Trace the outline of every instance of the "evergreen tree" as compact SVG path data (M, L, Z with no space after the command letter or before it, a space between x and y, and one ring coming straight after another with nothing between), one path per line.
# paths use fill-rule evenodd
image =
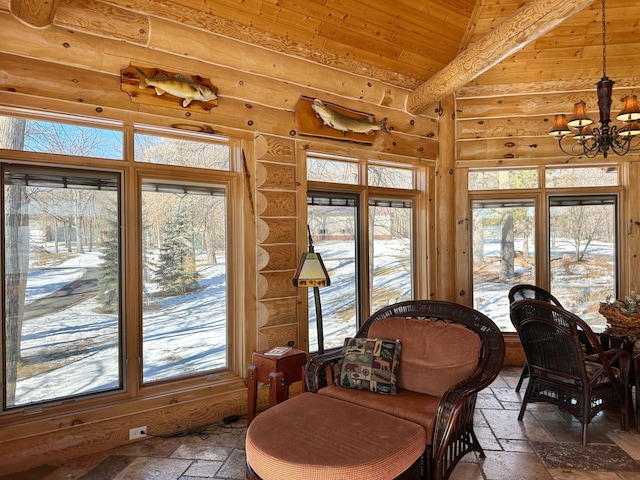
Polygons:
M194 291L199 288L198 282L200 277L195 266L195 253L193 244L191 223L184 208L180 205L165 226L163 242L160 249L156 272L156 280L161 287L163 295L179 295Z
M100 292L98 296L98 301L100 304L100 313L117 313L119 304L119 225L117 211L113 205L106 216L107 230L103 232L102 247L102 261L99 267L99 277L98 281Z

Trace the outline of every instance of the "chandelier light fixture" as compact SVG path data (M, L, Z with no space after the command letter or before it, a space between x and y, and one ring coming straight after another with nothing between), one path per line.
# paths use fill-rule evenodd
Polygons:
M610 112L612 100L612 87L615 82L606 76L606 37L605 0L602 0L602 39L603 77L595 84L598 97L598 105L600 117L600 127L592 127L593 122L587 115L586 103L582 101L575 104L572 116L568 122L564 114L555 115L553 129L548 133L558 140L559 147L566 155L594 158L599 152L606 158L610 150L621 157L631 151L640 150L640 122L640 108L636 95L625 96L622 100L623 104L621 112L615 118L625 124L620 129L617 125L610 126Z

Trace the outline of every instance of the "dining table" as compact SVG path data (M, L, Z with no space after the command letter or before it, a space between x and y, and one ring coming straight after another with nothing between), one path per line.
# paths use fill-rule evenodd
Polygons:
M627 404L634 407L629 409L629 413L634 414L636 425L636 430L640 432L640 334L640 330L610 325L599 334L600 342L605 350L612 349L621 349L628 352L631 356L631 364L629 374L629 382L627 390ZM635 389L635 402L634 399L634 387Z

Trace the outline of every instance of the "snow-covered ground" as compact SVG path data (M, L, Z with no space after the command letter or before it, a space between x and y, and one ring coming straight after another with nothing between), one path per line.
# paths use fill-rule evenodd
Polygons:
M17 383L16 405L21 405L82 394L119 388L118 363L125 360L119 351L117 316L97 313L98 305L94 296L65 310L24 322L22 352L24 360L33 366ZM226 367L227 354L225 265L221 263L200 268L200 291L174 297L146 299L144 307L143 332L143 379L147 382ZM355 298L355 268L354 253L346 250L344 241L316 242L316 251L320 253L330 273L331 286L320 289L323 317L325 348L341 345L343 337L355 334L356 321L353 304L345 301L345 297ZM406 248L400 241L375 242L374 308L411 298L410 261ZM26 304L42 298L81 277L87 268L96 268L100 263L99 254L90 253L77 256L55 267L29 270ZM474 294L481 310L505 329L509 327L507 293L511 285L476 282ZM552 291L561 299L564 293L577 301L564 305L581 315L593 316L595 322L605 323L596 311L588 311L575 292L596 285L597 278L588 279L590 285L575 285L575 277L554 275ZM313 320L308 329L312 349L316 349L316 328ZM310 318L315 319L312 289L309 289ZM593 246L606 255L611 254L611 245ZM500 245L486 244L485 256ZM553 252L554 256L563 254L561 250ZM131 357L128 362L138 362ZM563 245L569 254L571 249Z
M17 379L16 404L21 405L74 395L119 388L118 365L124 353L118 351L118 320L116 315L96 313L99 306L94 296L67 309L23 322L22 355L24 362L32 366L26 377ZM144 356L143 374L145 382L225 367L227 342L225 325L226 285L224 281L224 263L201 269L201 290L195 293L174 297L162 298L147 303L143 322ZM51 293L83 275L85 268L96 267L100 262L96 254L84 254L51 269L29 271L26 304Z

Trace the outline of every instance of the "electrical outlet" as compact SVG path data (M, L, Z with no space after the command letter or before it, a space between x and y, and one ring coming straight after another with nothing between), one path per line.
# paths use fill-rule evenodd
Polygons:
M147 433L147 428L146 426L143 426L139 427L133 428L129 430L129 440L132 440L145 437L147 436L146 431Z

